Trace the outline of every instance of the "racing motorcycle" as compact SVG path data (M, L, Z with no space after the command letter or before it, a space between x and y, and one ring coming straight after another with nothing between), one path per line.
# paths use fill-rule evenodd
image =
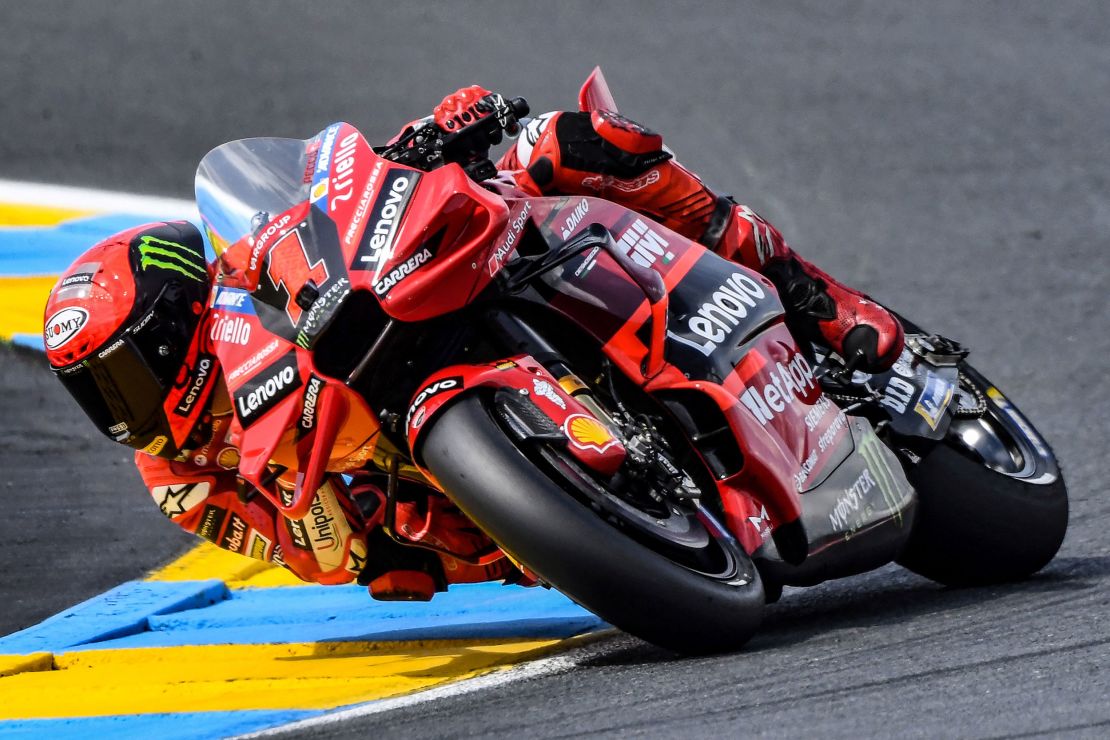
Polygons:
M521 197L478 184L494 174L487 149L526 123L527 103L492 95L481 103L494 114L447 132L427 120L376 151L349 123L335 123L308 140L249 138L217 147L200 163L196 183L199 210L222 267L211 305L223 329L212 333L234 405L242 476L289 518L305 516L324 473L373 469L389 474L384 530L403 544L436 548L392 530L398 482L420 481L449 497L522 570L629 633L673 650L696 653L737 649L757 630L765 603L778 599L784 585L805 586L866 571L893 561L942 584L971 585L1022 578L1045 566L1060 546L1067 524L1066 488L1050 446L1012 402L967 362L967 349L906 320L906 351L888 372L869 376L855 371L851 360L795 338L785 323L783 305L769 280L617 204L593 197ZM580 91L581 110L617 110L599 68ZM293 470L296 489L287 493L274 481Z

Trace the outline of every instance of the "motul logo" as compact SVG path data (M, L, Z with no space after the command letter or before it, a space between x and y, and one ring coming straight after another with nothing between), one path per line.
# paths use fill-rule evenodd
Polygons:
M44 329L44 341L46 348L52 350L60 348L74 338L84 327L87 323L89 315L85 309L77 307L70 307L57 312L46 321Z

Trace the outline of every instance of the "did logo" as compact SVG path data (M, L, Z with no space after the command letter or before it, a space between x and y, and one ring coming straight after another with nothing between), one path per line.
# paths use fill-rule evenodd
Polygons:
M77 336L86 325L89 317L88 311L79 307L68 307L57 312L47 319L44 329L44 341L47 349L52 350L60 348Z

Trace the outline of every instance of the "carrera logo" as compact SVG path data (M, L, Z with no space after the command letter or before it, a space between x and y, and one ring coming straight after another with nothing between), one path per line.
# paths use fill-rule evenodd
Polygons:
M44 330L44 340L46 348L52 350L60 348L77 336L87 324L89 316L88 310L78 307L71 307L60 310L46 320Z
M315 417L319 394L325 381L315 375L311 375L305 389L301 416L298 426L300 437L312 430L315 424Z
M703 344L691 343L696 348L708 357L723 342L748 314L749 309L754 308L759 300L765 297L766 293L762 286L755 280L742 273L737 272L730 276L695 313L687 322L689 331L705 340Z
M377 268L392 256L394 240L415 186L420 177L418 173L393 168L386 173L381 191L373 206L370 219L370 224L363 236L352 269L372 270Z
M796 353L786 365L779 361L770 372L769 382L761 387L750 387L741 395L740 400L764 426L785 409L788 405L805 399L817 386L812 368L802 355ZM827 408L819 404L808 413L818 412L822 415ZM811 416L807 415L807 424L811 422ZM815 425L820 416L811 423Z
M433 258L434 254L429 248L425 247L422 251L410 257L400 265L392 270L374 285L375 293L381 296L385 296L396 285Z
M188 416L192 411L196 402L209 381L214 360L211 355L201 355L198 360L195 372L188 385L188 390L175 409L175 414L182 416Z
M243 428L247 428L279 403L298 389L302 384L298 371L295 352L290 352L282 358L255 376L233 393L237 415Z
M406 423L411 423L414 429L419 427L423 420L423 409L418 416L417 410L430 399L436 395L460 387L463 381L462 376L455 376L436 381L419 392L409 408Z
M564 422L563 430L571 444L579 449L592 451L601 454L617 444L617 440L604 425L592 417L582 414L571 414Z

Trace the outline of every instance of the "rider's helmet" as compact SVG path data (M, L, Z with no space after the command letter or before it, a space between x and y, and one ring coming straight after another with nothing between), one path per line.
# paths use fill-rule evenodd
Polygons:
M174 458L181 452L204 413L214 387L218 368L214 356L206 352L202 325L211 282L200 232L187 221L148 224L116 234L90 248L59 278L46 304L44 335L46 354L54 373L101 432L120 443L161 457Z

